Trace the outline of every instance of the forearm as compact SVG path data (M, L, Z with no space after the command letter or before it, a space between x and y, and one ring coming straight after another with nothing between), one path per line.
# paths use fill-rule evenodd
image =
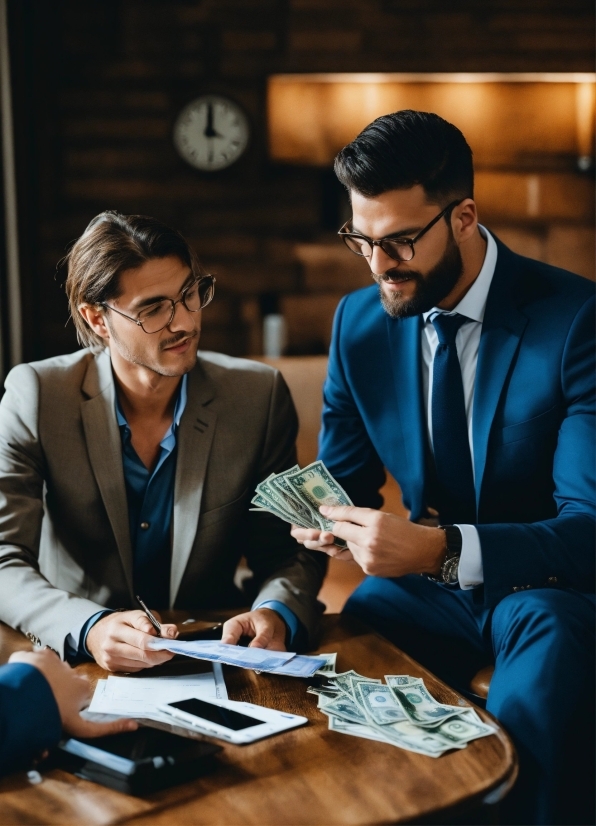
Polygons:
M594 544L595 521L593 516L586 513L569 513L552 519L530 524L507 523L477 526L481 546L484 580L484 603L489 606L495 605L507 595L520 589L549 587L572 588L581 592L593 592L595 575Z
M30 554L16 546L5 545L0 547L0 620L12 627L39 640L39 644L51 646L64 659L66 640L73 628L81 627L92 616L105 607L85 598L75 596L53 586L40 572Z
M264 602L275 601L282 603L293 613L305 629L307 636L306 645L312 644L318 634L321 614L323 609L321 603L317 599L317 595L322 585L327 567L327 558L322 554L316 554L300 549L291 557L275 568L262 584L253 605L256 607Z

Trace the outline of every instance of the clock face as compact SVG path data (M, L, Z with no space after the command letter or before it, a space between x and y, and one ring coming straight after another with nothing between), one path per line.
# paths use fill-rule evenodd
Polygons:
M239 106L229 99L216 95L206 95L191 101L181 112L174 126L174 143L182 158L196 168L208 171L215 171L226 168L235 162L245 151L249 137L249 126L247 117Z

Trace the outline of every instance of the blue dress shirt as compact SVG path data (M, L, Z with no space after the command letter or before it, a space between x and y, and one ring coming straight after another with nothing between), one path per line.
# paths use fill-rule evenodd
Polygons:
M177 430L187 402L187 386L188 378L185 374L182 379L174 410L173 422L160 443L160 455L153 471L148 470L138 456L131 443L131 431L116 395L115 411L122 441L123 470L127 494L131 542L133 554L133 578L135 591L149 607L158 608L168 606L171 562L171 523L173 507L176 465ZM293 612L281 602L269 600L258 604L252 608L266 607L276 611L284 621L288 630L287 642L290 648L301 629L301 624ZM67 641L67 653L69 657L90 656L85 644L87 635L91 627L110 610L103 610L93 615L83 626L80 632L78 648L74 647L71 633Z

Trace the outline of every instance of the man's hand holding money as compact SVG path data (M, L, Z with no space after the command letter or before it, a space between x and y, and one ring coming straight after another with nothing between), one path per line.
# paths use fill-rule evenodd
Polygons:
M366 574L381 577L399 577L413 573L427 573L435 575L439 573L446 549L445 535L442 530L417 524L396 515L371 509L352 506L321 506L320 511L326 520L333 522L333 533L293 527L291 533L294 538L310 550L317 550L339 559L354 559ZM342 550L333 544L334 536L348 541L348 550Z

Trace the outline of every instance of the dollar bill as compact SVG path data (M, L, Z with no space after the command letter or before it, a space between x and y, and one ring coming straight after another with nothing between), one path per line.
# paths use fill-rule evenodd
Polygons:
M437 732L421 728L408 721L402 721L383 727L384 735L389 739L394 740L396 745L403 747L408 747L412 750L428 754L432 756L439 756L443 753L452 749L465 748L465 743L447 739Z
M480 738L496 733L497 729L493 726L487 724L478 719L474 712L470 709L463 712L460 716L449 719L432 729L424 729L428 732L439 735L444 739L457 745L466 744L471 741Z
M258 507L255 510L268 512L286 522L292 523L295 519L291 515L275 503L267 499L261 494L256 494L250 502ZM301 527L305 527L303 524Z
M390 676L386 681L392 689L408 720L420 727L432 727L449 718L460 715L464 711L462 707L451 706L438 703L427 690L422 680L404 685Z
M382 734L366 725L351 723L337 717L329 716L328 727L330 731L334 731L340 733L380 742L384 742L393 745L388 739L384 738Z
M367 725L368 721L365 715L351 698L345 695L339 697L331 700L319 697L319 708L324 714L334 716L348 721Z
M337 653L324 653L315 655L319 657L324 657L326 660L325 665L318 669L315 673L317 675L330 677L332 676L336 676L336 667Z
M381 680L367 678L352 670L337 674L332 679L333 684L342 692L352 697L354 696L354 685L360 682L370 682L379 684L383 684Z
M408 719L405 713L397 701L390 686L374 684L367 682L359 682L356 686L356 692L362 700L361 704L365 712L366 716L371 718L373 722L379 725L386 725Z
M423 682L422 678L418 678L407 675L385 675L385 680L389 686L392 680L392 684L397 687L406 686L417 683Z
M316 508L309 502L295 492L287 480L288 475L300 470L299 466L295 466L288 470L273 476L269 481L270 485L296 514L306 523L308 527L313 527L320 530L323 526L323 518Z
M333 690L311 686L306 689L307 692L323 698L336 699L340 693L336 690Z
M386 735L387 728L374 727L370 725L361 724L350 722L341 718L330 716L328 726L329 730L344 734L385 743L402 748L405 750L431 757L439 757L447 749L436 749L428 750L424 748L421 742L417 742L405 736L401 737L397 735L390 737Z
M257 485L256 493L251 503L257 506L255 510L266 511L292 524L316 530L331 530L333 523L322 516L319 509L322 504L337 504L352 505L351 500L329 472L322 462L317 461L303 469L296 465L280 473L271 475ZM347 547L345 540L337 538L336 543L339 547Z
M450 750L466 748L467 744L476 738L490 736L498 729L484 722L471 707L456 707L438 703L427 690L422 679L405 675L386 675L387 685L378 680L365 677L352 670L338 674L326 672L329 682L325 688L310 687L306 690L317 695L318 707L329 718L329 730L389 744L420 754L436 758ZM403 693L405 700L400 700L399 693Z
M285 521L289 521L302 527L311 527L313 523L313 516L307 507L298 501L290 498L284 493L280 493L273 485L273 476L271 476L259 484L256 489L256 497L260 497L262 501L276 513L285 515Z
M323 462L316 461L302 469L288 473L285 477L293 490L302 500L308 502L317 513L320 506L325 505L335 506L340 505L353 505L347 494L328 471ZM322 517L323 525L326 530L332 530L333 522Z

